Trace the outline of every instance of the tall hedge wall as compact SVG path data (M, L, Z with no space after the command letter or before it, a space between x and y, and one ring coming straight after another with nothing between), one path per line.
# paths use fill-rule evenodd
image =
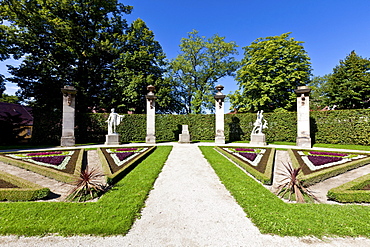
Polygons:
M311 126L311 137L315 143L342 144L348 144L369 145L370 141L370 110L337 110L324 112L316 111L310 112ZM197 115L164 115L156 114L156 137L157 141L178 141L178 136L181 132L181 125L188 125L192 140L213 140L215 129L215 114ZM104 143L107 132L107 125L106 120L109 114L76 114L76 130L75 134L77 143ZM268 122L268 129L264 130L267 142L280 141L295 142L297 133L297 128L296 123L297 119L296 112L291 112L287 113L264 113L264 117ZM248 141L256 118L256 113L247 113L243 114L225 114L225 133L226 141ZM121 136L121 142L126 142L145 141L146 131L146 115L136 114L126 115L121 123L116 130ZM54 136L59 136L56 141L59 142L61 133L47 133L48 129L44 129L42 134L47 138ZM40 140L42 136L38 135L36 140Z

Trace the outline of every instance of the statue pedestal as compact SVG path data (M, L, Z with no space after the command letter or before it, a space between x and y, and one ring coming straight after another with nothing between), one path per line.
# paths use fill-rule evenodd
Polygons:
M215 144L225 144L225 136L215 136Z
M179 134L179 140L178 142L182 144L190 144L190 135L188 129L188 125L182 125L182 134Z
M251 139L250 144L255 145L267 145L265 139L265 134L261 133L263 134L251 134Z
M105 145L118 145L120 144L119 139L119 134L110 134L106 135L106 140Z

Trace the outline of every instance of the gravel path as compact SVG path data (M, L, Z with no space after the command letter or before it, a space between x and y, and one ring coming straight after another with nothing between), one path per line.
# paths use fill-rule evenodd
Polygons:
M13 236L6 236L0 237L0 246L97 246L101 247L106 246L258 246L370 246L370 239L359 238L355 239L349 238L340 238L319 240L315 238L307 237L303 238L274 236L261 234L258 229L251 222L235 200L220 182L213 170L204 158L196 145L189 144L175 145L161 173L156 181L143 210L141 219L137 220L127 236L102 237L78 236L66 238L55 236L25 238Z

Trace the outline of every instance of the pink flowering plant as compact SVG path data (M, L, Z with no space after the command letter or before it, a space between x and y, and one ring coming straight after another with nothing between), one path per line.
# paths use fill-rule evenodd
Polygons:
M6 154L5 156L15 159L25 161L42 166L48 167L55 168L59 170L64 170L68 164L71 158L75 151L73 150L67 150L65 151L46 151L40 152L20 153Z

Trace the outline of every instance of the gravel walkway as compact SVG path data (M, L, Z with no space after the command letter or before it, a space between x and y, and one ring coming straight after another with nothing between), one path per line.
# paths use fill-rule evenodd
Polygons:
M310 237L300 238L263 235L251 222L235 200L220 182L213 170L203 157L197 146L192 144L177 144L173 149L146 202L146 206L143 210L141 219L137 220L127 236L101 237L81 237L77 236L66 238L56 236L24 238L25 237L6 236L0 237L0 246L100 246L229 246L366 246L370 246L370 240L361 238L354 239L350 238L342 238L318 240Z

